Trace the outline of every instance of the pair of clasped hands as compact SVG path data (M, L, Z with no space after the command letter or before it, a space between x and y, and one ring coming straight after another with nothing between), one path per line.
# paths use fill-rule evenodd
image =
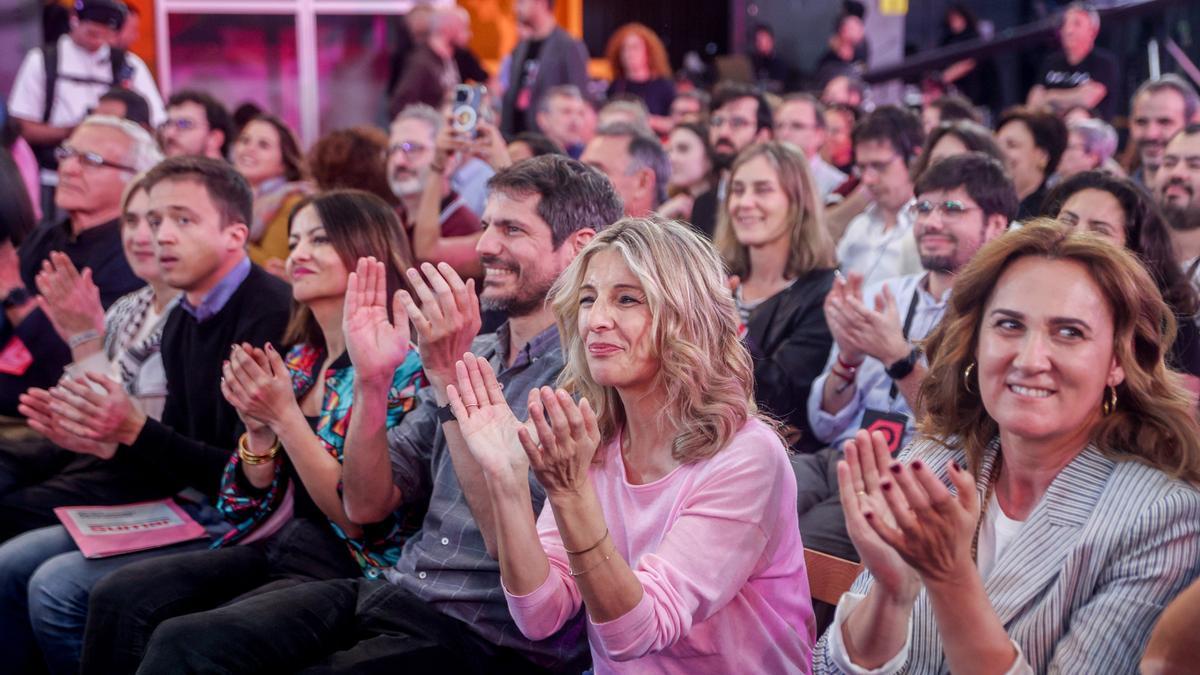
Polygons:
M410 342L409 322L418 334L417 347L426 377L439 393L444 393L472 455L488 479L527 481L530 467L547 492L577 490L587 479L587 469L601 441L595 414L586 398L577 404L566 391L544 387L528 392L529 421L518 420L507 402L491 364L469 352L481 324L479 303L473 278L464 282L449 264L425 264L406 272L412 293L399 289L392 298L392 318L388 315L385 265L371 258L363 258L349 278L342 326L356 378L387 381L406 357Z

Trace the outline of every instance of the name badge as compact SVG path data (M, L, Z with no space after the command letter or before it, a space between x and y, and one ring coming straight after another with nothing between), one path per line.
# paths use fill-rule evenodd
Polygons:
M889 451L893 456L900 450L908 419L907 415L873 409L867 409L864 413L861 428L869 432L880 431L886 440Z

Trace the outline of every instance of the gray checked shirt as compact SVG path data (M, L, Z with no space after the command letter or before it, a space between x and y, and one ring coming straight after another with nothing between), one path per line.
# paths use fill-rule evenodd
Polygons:
M483 537L473 517L455 473L442 429L435 416L436 403L430 387L420 391L418 406L406 415L400 425L390 430L388 440L394 480L408 502L428 500L428 510L420 531L407 541L397 565L384 573L388 580L423 599L443 613L461 621L488 642L515 650L547 668L562 665L582 655L587 649L581 620L569 622L560 632L545 640L533 642L523 636L511 617L501 585L499 563L487 554ZM564 364L557 327L552 326L532 339L508 369L504 367L510 342L507 322L494 334L478 336L472 346L472 354L488 360L496 371L507 401L517 418L525 418L528 392L537 386L553 386ZM540 513L546 494L530 473L533 511Z

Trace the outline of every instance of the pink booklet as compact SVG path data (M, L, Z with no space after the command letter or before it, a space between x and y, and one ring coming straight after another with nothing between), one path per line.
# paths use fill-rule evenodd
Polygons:
M166 499L125 505L111 506L60 507L53 510L86 558L101 558L162 547L207 536L207 532L171 499Z

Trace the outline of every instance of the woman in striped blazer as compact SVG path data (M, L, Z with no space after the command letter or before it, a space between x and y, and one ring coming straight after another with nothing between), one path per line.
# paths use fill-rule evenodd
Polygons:
M1089 234L1072 233L1048 220L1002 235L982 249L958 277L946 316L925 345L931 366L919 396L922 435L898 462L888 456L882 437L859 436L847 444L838 472L848 529L867 570L840 602L836 619L815 650L814 672L885 673L1134 673L1150 630L1165 605L1200 573L1200 433L1177 375L1167 370L1162 359L1174 336L1174 320L1150 277L1131 255Z

